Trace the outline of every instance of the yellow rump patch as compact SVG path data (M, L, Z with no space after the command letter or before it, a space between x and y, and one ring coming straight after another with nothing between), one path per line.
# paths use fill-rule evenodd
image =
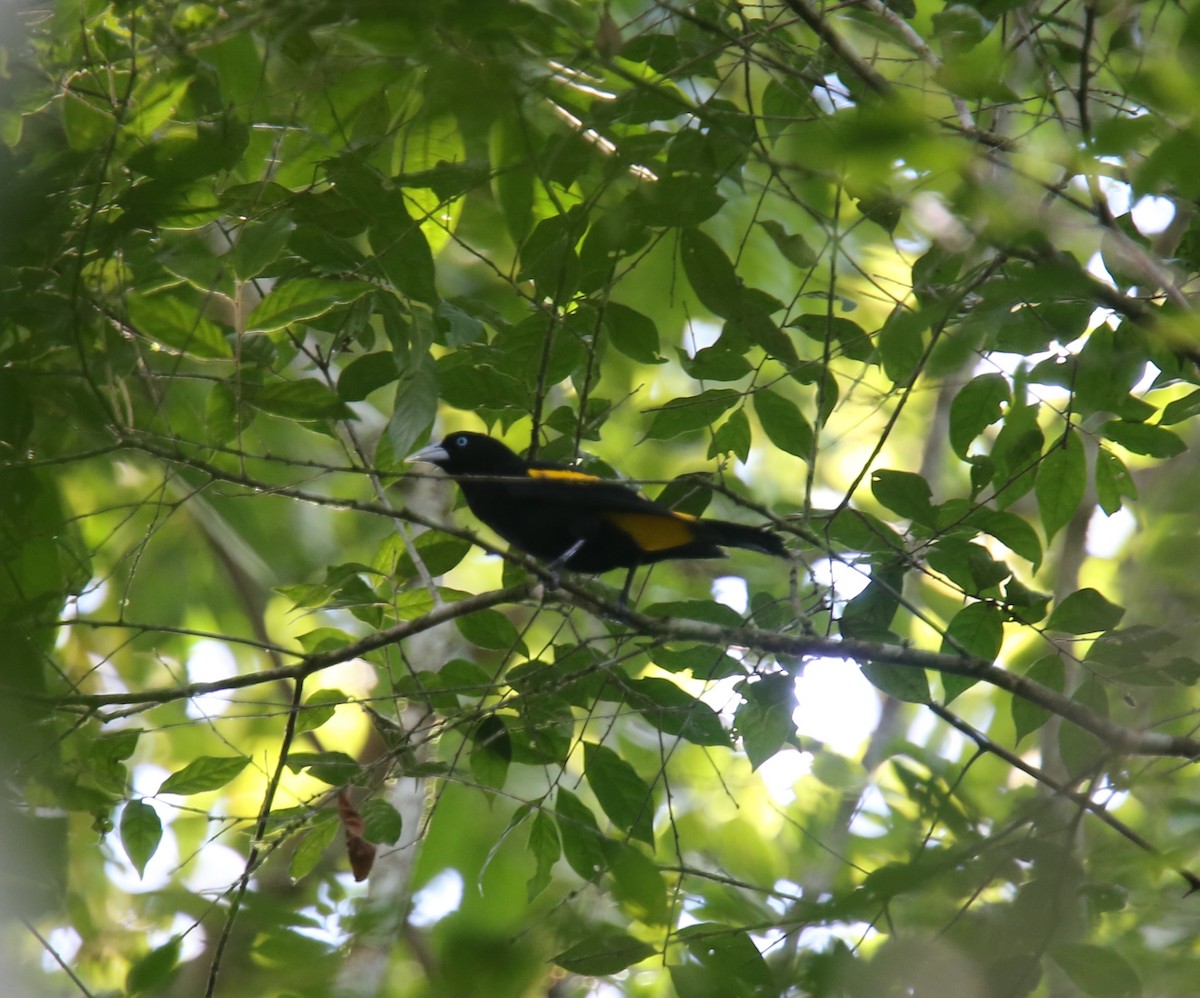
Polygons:
M538 479L571 483L585 484L598 482L604 480L595 476L567 469L540 469L534 468L527 471L528 477Z
M679 514L666 515L651 513L616 511L602 514L606 519L632 538L642 551L651 552L669 550L687 545L695 540L695 533L688 522L696 519Z

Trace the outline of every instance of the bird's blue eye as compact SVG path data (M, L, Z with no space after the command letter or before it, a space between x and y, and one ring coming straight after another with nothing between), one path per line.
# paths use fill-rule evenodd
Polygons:
M467 438L464 436L460 436L455 438L454 442L456 446L461 447L466 446L467 442Z

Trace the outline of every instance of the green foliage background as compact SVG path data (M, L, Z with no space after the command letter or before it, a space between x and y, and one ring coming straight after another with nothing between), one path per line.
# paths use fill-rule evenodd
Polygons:
M68 1L4 8L0 156L0 749L8 776L0 817L4 973L18 994L748 995L1181 995L1194 993L1197 947L1196 626L1196 322L1199 9L1192 3L853 2L849 4L521 0L160 3ZM609 579L568 578L551 593L537 565L499 552L443 485L403 456L457 427L489 430L518 448L628 476L680 509L773 524L795 554L790 568L761 557L655 567L625 612ZM850 754L795 728L795 681L808 661L833 658L874 684L882 711L877 730ZM788 760L794 784L782 798L760 778L766 762ZM714 574L743 578L746 601L714 599ZM375 847L367 889L347 869Z

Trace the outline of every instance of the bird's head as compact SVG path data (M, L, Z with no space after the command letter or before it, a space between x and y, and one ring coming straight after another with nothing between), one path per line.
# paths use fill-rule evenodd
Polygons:
M524 473L525 463L522 458L502 443L484 434L466 431L460 431L448 435L439 443L428 446L411 455L407 460L411 462L422 462L434 464L451 475L519 475Z

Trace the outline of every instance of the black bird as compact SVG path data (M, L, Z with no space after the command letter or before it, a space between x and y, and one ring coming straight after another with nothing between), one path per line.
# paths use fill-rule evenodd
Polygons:
M725 558L722 547L738 547L784 558L788 556L780 538L767 530L722 520L696 518L655 503L620 482L603 479L560 464L527 461L499 441L480 433L458 432L409 456L408 461L434 463L457 481L474 515L516 548L549 563L552 570L562 567L586 573L599 573L618 568L629 569L620 599L624 605L636 567L670 559Z

